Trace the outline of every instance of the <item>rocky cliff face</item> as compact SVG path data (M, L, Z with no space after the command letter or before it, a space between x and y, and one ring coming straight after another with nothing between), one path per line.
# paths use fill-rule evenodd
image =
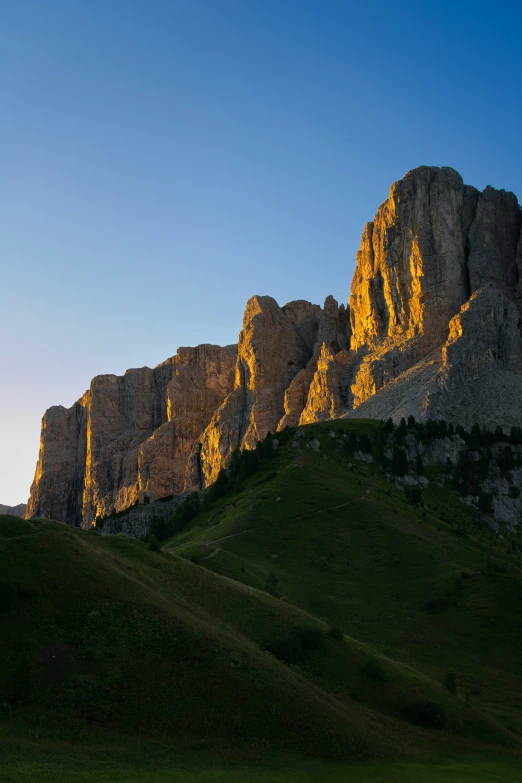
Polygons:
M297 424L306 414L309 399L312 395L317 374L323 371L319 365L324 354L334 355L341 351L347 353L350 336L350 329L344 306L339 306L331 296L327 298L324 309L303 301L292 302L281 308L271 297L253 297L247 305L238 344L238 354L234 389L214 415L200 440L199 463L204 486L210 484L236 448L253 448L259 439L289 424Z
M482 193L466 185L454 170L423 167L413 170L391 188L389 199L380 207L373 223L366 227L351 290L352 349L357 350L360 361L353 380L354 409L346 415L380 417L392 415L396 419L411 413L418 418L445 418L469 425L474 421L507 427L521 421L522 357L520 337L522 258L522 212L514 195L488 187Z
M26 514L28 518L39 516L89 527L96 517L105 517L114 510L119 511L148 496L151 501L185 490L187 461L193 446L207 425L215 410L232 389L237 351L236 346L201 345L196 348L180 348L175 356L154 369L145 368L128 371L124 376L105 375L94 378L88 391L69 410L60 406L49 409L43 418L39 458Z
M154 369L131 370L124 377L106 376L95 378L89 391L70 409L52 408L44 415L40 455L26 516L39 515L88 526L93 519L127 507L148 495L152 499L205 487L214 480L236 448L251 448L270 431L340 416L444 418L469 426L473 421L507 427L522 422L522 342L520 329L522 306L522 213L514 194L487 188L482 192L463 184L460 174L449 168L419 167L391 186L390 195L364 230L347 309L328 296L323 308L300 300L281 306L268 296L254 296L248 301L237 346L181 348L176 356Z

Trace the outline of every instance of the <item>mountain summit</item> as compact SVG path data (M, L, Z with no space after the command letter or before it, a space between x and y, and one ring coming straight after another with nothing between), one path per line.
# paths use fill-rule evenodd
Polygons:
M508 428L522 422L522 211L514 194L488 187L482 192L467 185L453 168L420 167L411 171L391 187L389 195L363 233L347 309L328 296L323 307L299 300L280 307L270 296L254 296L248 301L237 346L183 348L159 367L130 370L123 376L105 375L93 379L90 389L70 409L51 407L43 417L40 453L25 517L46 517L89 528L94 519L141 502L202 488L213 482L236 448L251 448L269 432L295 425L342 417L441 419L469 426L473 423Z

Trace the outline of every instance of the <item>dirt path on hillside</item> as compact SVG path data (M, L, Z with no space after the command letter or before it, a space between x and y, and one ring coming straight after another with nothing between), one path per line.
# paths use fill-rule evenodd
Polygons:
M213 552L204 558L202 559L204 560L212 558L222 550L220 548L216 548ZM211 544L205 544L208 546Z
M224 537L205 542L204 541L205 545L209 545L235 537L239 536L252 530L253 530L253 528L249 528L239 532L239 533L232 534Z
M289 517L279 520L282 522L303 518L315 514L322 513L333 510L337 510L365 499L371 493L371 489L369 486L360 497L345 502L332 507L322 509L318 509L301 515ZM206 546L211 546L215 544L247 533L256 529L254 528L248 528L240 532L206 542L201 542ZM220 552L222 548L215 548L212 553L205 557L203 560L210 559Z

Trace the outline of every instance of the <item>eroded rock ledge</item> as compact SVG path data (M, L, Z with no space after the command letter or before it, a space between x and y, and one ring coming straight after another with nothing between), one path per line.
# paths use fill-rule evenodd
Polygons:
M514 194L488 187L482 192L464 184L458 173L449 168L419 167L391 186L390 195L364 230L347 309L329 296L322 307L300 300L280 306L269 296L253 296L247 304L237 346L181 348L175 356L154 369L129 370L123 377L103 376L94 379L88 392L71 408L49 408L43 419L40 453L26 516L42 516L84 526L136 502L199 489L213 482L235 448L251 448L270 431L315 421L346 416L399 419L412 414L418 419L442 418L469 426L474 422L507 428L522 423L522 213Z

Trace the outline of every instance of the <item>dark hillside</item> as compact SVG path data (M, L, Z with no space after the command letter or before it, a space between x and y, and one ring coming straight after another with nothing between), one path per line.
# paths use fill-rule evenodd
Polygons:
M169 530L161 523L148 543L47 522L0 517L1 601L0 624L0 738L8 758L46 754L53 760L61 747L67 758L90 747L93 759L129 754L143 759L156 747L159 757L227 763L266 762L283 757L346 761L476 754L482 751L517 754L522 723L520 704L522 576L516 548L492 533L477 512L431 480L419 501L387 479L382 452L387 443L381 422L345 421L314 425L269 438L252 453L238 457L201 500L192 497L175 511L171 524L174 535L157 543ZM437 468L426 468L435 480Z

